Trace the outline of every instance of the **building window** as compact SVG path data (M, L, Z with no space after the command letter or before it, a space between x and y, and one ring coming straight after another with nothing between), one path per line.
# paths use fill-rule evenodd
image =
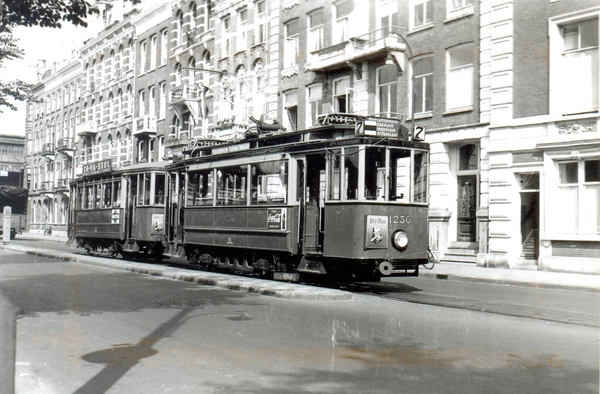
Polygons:
M155 86L151 86L149 89L149 105L148 114L151 116L156 116L156 91Z
M138 112L138 116L140 116L140 117L146 114L146 107L145 102L146 97L145 90L140 90L138 93L139 101L138 99L139 105Z
M177 13L176 20L175 32L176 40L176 46L181 45L183 42L183 23L184 19L182 10Z
M140 74L142 74L146 72L147 52L147 43L148 42L144 41L140 43Z
M412 24L411 28L416 28L427 25L433 23L433 0L413 0L411 10L413 14L411 20Z
M470 44L448 50L447 63L446 104L447 110L471 109L473 105L474 75L474 46Z
M239 51L247 49L248 43L248 38L247 34L248 26L248 12L246 8L245 8L238 11L238 24L237 29L238 31L237 46L236 50Z
M294 90L284 93L284 112L285 110L284 119L284 125L288 131L297 131L297 121L298 99L298 95L297 90Z
M413 62L413 82L414 114L428 113L431 113L433 108L433 56L428 56L417 59Z
M323 48L324 26L324 13L323 9L312 11L308 16L308 54L307 54L309 62L311 62L312 52L317 51Z
M161 34L160 53L160 65L166 65L168 60L168 32L165 28L165 30L163 30Z
M600 207L598 203L600 199L600 159L587 159L558 163L558 173L559 181L556 199L554 200L556 212L562 212L556 216L554 229L557 233L575 235L600 235Z
M231 40L230 36L231 32L231 20L229 16L225 16L222 20L223 41L221 47L221 57L225 57L231 54L230 42Z
M266 18L266 1L262 0L256 2L255 10L256 14L255 23L256 29L254 41L254 44L258 44L264 42L265 42L267 33L266 29L267 25Z
M290 21L285 24L284 64L284 67L290 67L294 66L298 64L299 52L299 19L295 19Z
M335 80L332 82L333 90L333 108L334 112L339 113L347 113L351 112L351 104L349 99L350 85L350 77L344 77Z
M598 111L599 71L598 51L599 45L599 32L598 19L561 26L561 32L564 46L562 59L565 64L561 75L563 86L563 114L571 114Z
M317 117L323 112L322 108L323 102L323 89L322 84L315 84L307 87L307 111L306 126L314 126L316 123Z
M157 35L153 35L151 38L150 45L150 64L149 69L153 71L156 67L157 63L157 47L158 39Z
M397 87L398 69L396 65L387 65L377 69L377 111L378 113L387 117L397 117L398 108L397 107Z
M159 106L159 119L164 119L166 116L167 103L166 82L161 82L159 86L160 91Z
M380 38L384 38L388 36L392 33L400 34L401 32L399 26L400 25L399 20L397 9L398 5L396 1L388 0L380 0L376 10L378 15L379 26L378 26L380 34L378 35Z
M349 17L353 9L353 0L343 0L335 3L334 6L334 13L335 17L333 33L333 44L340 43L346 41L349 37L348 33L349 25Z

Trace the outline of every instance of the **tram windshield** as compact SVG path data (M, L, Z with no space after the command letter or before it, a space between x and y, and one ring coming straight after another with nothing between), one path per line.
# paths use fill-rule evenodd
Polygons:
M387 147L347 147L330 151L328 155L328 200L343 201L357 200L403 202L408 203L428 203L428 153L422 150Z

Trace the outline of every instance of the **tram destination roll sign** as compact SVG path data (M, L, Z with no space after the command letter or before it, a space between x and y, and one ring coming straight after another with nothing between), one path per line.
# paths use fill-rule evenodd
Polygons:
M401 125L400 120L396 119L386 118L370 117L361 122L357 122L364 128L361 133L359 129L357 134L362 134L372 136L394 138L398 137Z

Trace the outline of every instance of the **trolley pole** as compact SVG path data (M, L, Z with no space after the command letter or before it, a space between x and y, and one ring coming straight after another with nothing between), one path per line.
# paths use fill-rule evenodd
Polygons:
M7 300L0 295L0 394L14 394L15 382L16 339L16 317L17 311L15 307Z

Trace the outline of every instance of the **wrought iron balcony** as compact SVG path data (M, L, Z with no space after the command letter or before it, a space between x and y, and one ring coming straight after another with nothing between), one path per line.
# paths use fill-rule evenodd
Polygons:
M135 119L134 125L134 129L133 136L150 135L156 135L157 131L157 120L155 116L146 115Z

